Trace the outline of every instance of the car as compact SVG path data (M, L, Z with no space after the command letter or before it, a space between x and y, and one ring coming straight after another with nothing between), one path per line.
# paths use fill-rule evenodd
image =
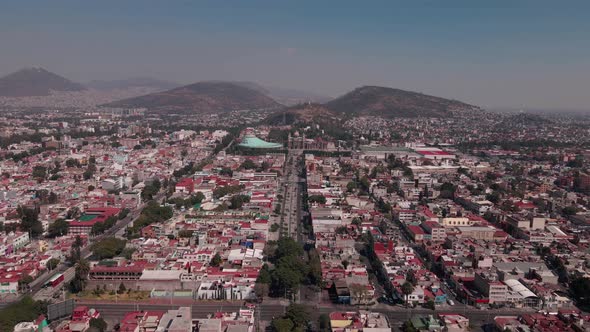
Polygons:
M455 305L454 301L450 299L447 300L447 301L450 306L451 304L451 306Z

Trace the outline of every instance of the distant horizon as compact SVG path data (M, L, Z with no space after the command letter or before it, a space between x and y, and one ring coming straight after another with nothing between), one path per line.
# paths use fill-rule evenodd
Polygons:
M314 94L331 99L336 99L355 89L364 86L373 84L368 84L356 86L345 92L336 96L330 96L301 88L293 88L266 84L246 79L238 80L225 80L213 79L201 80L187 83L183 83L155 77L143 76L134 76L111 79L92 79L84 81L79 81L73 80L49 69L41 66L26 66L8 73L0 73L0 78L24 69L40 68L61 76L75 83L84 85L85 87L95 81L100 81L109 82L130 80L137 79L149 79L161 81L176 85L179 87L200 82L218 81L223 82L249 82L258 84L264 87L272 87L299 91L303 93L307 93ZM471 105L477 106L491 112L516 112L523 111L529 113L547 113L551 114L560 113L568 113L577 114L590 113L590 107L577 109L573 108L541 108L537 107L533 108L505 106L487 107L476 104ZM454 99L463 102L467 101L447 96L438 95L421 91L415 91L399 87L385 86L381 86L383 87L411 91L448 99Z
M465 0L415 3L376 0L367 2L337 1L282 3L266 0L221 3L207 0L195 2L118 1L84 2L65 0L38 2L25 0L3 4L0 13L0 38L3 42L0 72L2 76L26 67L39 66L76 82L85 83L95 80L118 80L139 77L146 77L184 84L214 80L256 82L263 85L306 91L335 98L357 87L365 85L385 86L459 100L486 108L587 110L590 106L590 74L589 22L586 17L590 3L573 0L565 5L546 0L534 1L499 1L492 4L480 4Z

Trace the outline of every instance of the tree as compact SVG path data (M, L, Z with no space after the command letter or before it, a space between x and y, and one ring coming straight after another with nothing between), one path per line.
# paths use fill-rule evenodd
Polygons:
M82 258L78 261L78 262L75 267L75 274L84 280L87 280L88 275L90 271L90 267L89 263L86 259Z
M137 249L135 248L126 248L122 251L121 256L128 260L132 259L133 252L134 253Z
M306 328L311 319L311 314L307 306L302 304L292 303L286 308L285 318L290 319L294 324L294 328Z
M241 169L247 169L245 170L253 169L257 168L257 165L250 159L246 159L240 166Z
M74 264L75 264L80 260L81 256L81 254L80 247L72 246L72 248L70 250L70 254L68 258L68 262L73 265Z
M326 314L321 314L319 317L319 327L321 332L326 332L330 331L330 317Z
M213 193L213 197L217 199L227 195L236 193L242 190L245 187L242 185L237 185L233 186L227 186L221 187L214 189Z
M296 241L292 238L288 237L282 237L277 242L277 248L274 255L275 259L279 259L283 257L290 256L299 256L303 255L303 249L301 245Z
M427 299L429 300L425 303L425 307L432 310L435 310L436 306L435 308L435 301L434 303L433 299Z
M345 226L340 226L336 228L335 231L336 234L347 234L348 232L347 227Z
M104 223L102 222L96 222L92 227L90 233L92 235L96 235L104 233L105 229Z
M495 204L497 204L500 200L500 195L497 191L493 191L493 192L487 195L486 194L486 199L491 202Z
M412 321L407 321L402 324L401 331L406 332L416 332L418 331L413 325L411 322Z
M455 194L456 188L452 183L446 182L442 184L440 190L440 197L442 198L453 199Z
M346 259L342 261L342 266L346 271L346 267L347 269L349 264L348 261Z
M573 279L570 283L569 287L570 293L576 301L576 305L583 307L587 307L590 306L590 278L584 277L580 277Z
M48 237L54 238L54 237L66 235L68 232L69 227L69 223L64 219L59 219L55 220L48 228Z
M294 324L290 319L284 318L280 318L278 319L273 319L271 323L271 324L273 331L278 332L290 332L294 328Z
M365 176L363 176L360 180L359 184L359 188L364 192L368 193L370 189L370 183L369 179Z
M68 158L65 163L67 167L80 167L80 162L77 160L72 158Z
M567 206L562 209L562 213L567 216L575 215L578 211L578 209L574 206Z
M353 284L349 287L351 298L353 301L354 299L353 303L360 304L364 304L369 298L370 300L369 294L365 286L363 285L357 284Z
M145 186L141 193L141 197L144 199L148 200L152 200L154 195L155 195L160 191L161 187L161 183L158 178L154 179Z
M30 232L31 236L35 238L43 233L43 227L41 223L38 218L38 213L36 209L25 208L20 205L17 210L20 218L21 218L21 222L20 226L22 231L26 232Z
M33 169L32 173L32 177L34 178L45 179L45 178L47 175L47 168L43 166L35 166Z
M28 288L29 284L33 282L34 278L27 274L24 274L18 281L18 285L19 289L23 289Z
M219 171L219 175L231 177L233 176L233 171L228 167L224 167Z
M308 200L311 204L312 203L326 204L326 198L322 195L311 195L313 196L309 196Z
M121 253L125 247L127 241L113 237L108 237L94 244L91 248L94 255L99 259L112 258Z
M269 292L269 284L265 283L256 283L255 286L254 291L258 299L259 297L260 299L265 297L268 296Z
M403 172L403 176L410 178L413 178L414 176L412 169L408 167L404 167Z
M18 322L35 320L40 314L45 313L46 315L47 305L47 301L35 301L31 296L24 296L20 301L11 303L2 309L0 311L0 331L13 331L14 327Z
M78 218L81 214L82 213L79 208L80 207L74 206L73 207L69 209L66 215L66 219L74 219Z
M77 293L85 289L90 267L89 263L85 258L80 258L78 262L76 263L75 268L75 273L74 277L70 283L70 291L73 293Z
M58 195L56 193L52 192L50 192L48 197L47 199L47 203L52 204L53 204L57 203L58 199Z
M406 281L401 287L402 292L404 295L406 306L408 305L408 297L414 290L414 286L410 283Z
M131 211L127 208L123 208L119 213L117 217L120 221L121 220L127 217L127 216L130 212Z
M121 294L122 294L126 292L126 288L124 283L122 281L119 286L118 292L116 293Z
M82 238L78 235L77 235L74 242L73 247L81 248L83 244L83 242Z
M189 230L183 230L185 229L178 231L178 237L181 238L191 238L193 235L193 231Z
M60 261L60 260L56 258L51 258L46 264L46 268L49 270L53 270L59 265Z
M230 199L231 207L229 208L234 209L241 209L244 203L248 203L250 201L250 197L247 195L233 195Z
M269 267L267 264L263 264L262 268L260 269L259 274L257 278L256 283L261 283L270 284L271 280L271 276L270 272Z
M273 212L278 215L279 214L281 214L281 204L277 204L275 207L274 211Z
M85 180L90 180L94 174L94 172L89 169L87 169L83 174L84 181Z
M170 219L173 215L173 209L169 206L161 206L157 202L151 201L142 211L140 215L134 222L132 228L128 229L128 235L132 235L138 232L140 229L153 223L158 223Z
M321 286L323 281L322 278L322 270L320 257L316 249L313 248L308 251L309 260L308 263L308 273L307 278L308 284L319 286Z
M106 331L108 326L104 319L99 317L100 318L92 318L89 323L91 329L94 329L99 332L103 332Z
M352 192L358 188L357 184L355 183L357 182L351 181L347 183L347 190L348 192Z
M222 261L222 259L218 252L213 257L210 262L210 266L217 267L221 265Z
M409 270L406 274L406 278L405 276L406 281L413 285L416 285L417 281L415 274L413 270Z
M354 217L351 222L351 224L356 226L358 226L356 227L361 226L362 222L360 218L356 217Z
M286 264L282 264L273 270L272 275L272 289L279 294L291 293L296 291L303 280L304 273L292 267L288 267Z

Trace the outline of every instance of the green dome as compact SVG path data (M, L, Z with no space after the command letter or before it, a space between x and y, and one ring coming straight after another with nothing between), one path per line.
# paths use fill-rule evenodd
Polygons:
M253 135L245 135L242 141L239 145L240 146L248 148L263 149L271 149L281 148L284 146L281 144L277 143L273 143L264 141Z

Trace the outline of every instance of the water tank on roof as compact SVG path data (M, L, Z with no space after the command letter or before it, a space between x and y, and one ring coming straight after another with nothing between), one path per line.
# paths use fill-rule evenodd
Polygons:
M14 332L34 332L36 327L33 322L20 322L22 323L18 323L14 328Z

